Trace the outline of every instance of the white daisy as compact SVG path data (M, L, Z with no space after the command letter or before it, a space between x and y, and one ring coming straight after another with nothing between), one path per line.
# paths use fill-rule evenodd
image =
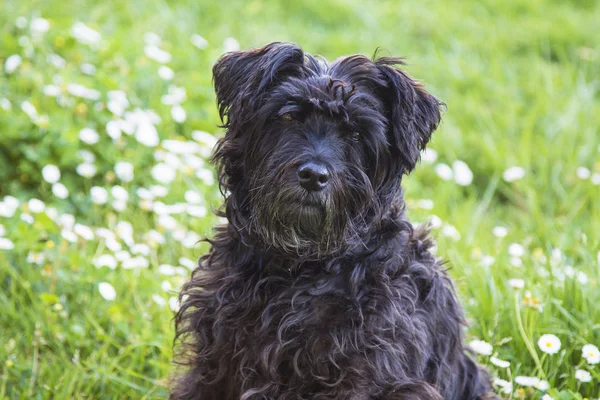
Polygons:
M95 155L91 152L87 150L79 150L77 153L78 157L82 159L85 163L94 163L96 159Z
M87 226L77 223L73 226L73 231L78 235L87 241L92 241L95 237L95 235L92 229Z
M473 180L473 174L468 165L464 161L458 160L453 163L452 167L455 181L458 185L467 186L471 184Z
M442 163L440 163L435 166L435 171L436 173L442 180L446 181L450 181L453 177L453 171L451 167L446 164Z
M10 239L2 237L0 237L0 250L10 250L14 249L14 244Z
M46 55L46 59L48 63L59 69L61 69L65 68L66 64L67 63L65 59L60 56L56 54L51 54Z
M540 382L539 378L527 376L517 376L514 378L514 382L521 386L529 387L533 387L534 386Z
M43 88L43 93L47 96L51 97L55 97L61 94L61 88L55 85L45 85Z
M510 362L503 360L497 358L492 356L491 358L490 356L490 361L492 364L497 366L501 368L509 368L510 366Z
M206 217L207 211L206 207L202 206L194 205L189 205L191 206L187 207L187 214L193 217L200 218ZM460 238L460 234L458 234L459 239Z
M190 259L185 257L180 257L179 259L179 263L190 270L194 270L198 266L197 263Z
M42 34L48 31L50 27L50 25L49 21L41 17L33 18L30 24L30 30L35 34Z
M161 306L161 307L166 305L167 303L165 299L159 295L155 294L153 294L151 298L157 305Z
M228 52L237 51L240 49L240 45L238 41L234 38L233 37L229 37L224 40L223 45L224 52Z
M85 143L91 145L95 144L99 141L99 137L98 133L94 129L88 128L83 128L79 133L79 139Z
M461 236L460 232L452 225L447 224L443 226L442 230L442 234L456 241L460 240Z
M576 171L576 173L577 177L583 180L589 179L591 175L591 171L588 168L584 167L578 167Z
M152 177L157 181L164 184L168 184L174 180L176 175L175 169L164 163L159 163L152 168L151 173Z
M513 389L513 387L512 383L502 379L497 378L495 379L494 380L494 385L500 387L500 391L504 393L512 393Z
M144 47L144 52L147 57L154 61L164 64L170 62L172 58L171 54L166 51L161 49L155 45L149 44Z
M22 60L21 56L17 54L13 54L6 59L4 66L4 70L7 74L11 74L12 73L21 65L22 61Z
M137 127L135 131L135 137L138 142L146 146L150 147L154 147L158 145L160 140L156 128L152 123L148 121L142 120L137 123Z
M424 163L428 164L432 164L433 163L437 160L438 156L437 152L433 149L427 148L421 154L421 159Z
M123 240L126 243L131 246L133 245L133 227L131 223L127 221L119 221L116 226L115 229L117 236Z
M81 43L86 44L92 46L97 46L101 40L101 34L81 22L76 22L71 29L71 33L74 38Z
M140 254L146 256L150 255L151 251L150 247L146 244L134 244L134 245L130 247L130 251L134 254Z
M94 176L96 174L97 170L95 165L94 164L86 163L82 163L77 166L76 171L79 175L86 178L90 178Z
M204 168L203 168L196 170L195 176L203 181L204 184L208 186L212 186L214 183L214 176L212 171L208 169Z
M587 371L579 369L578 368L575 372L575 378L581 382L586 383L591 381L591 374Z
M123 261L122 265L124 269L137 269L146 268L149 266L149 262L145 257L141 256L137 256Z
M179 87L175 85L170 85L168 89L168 93L161 97L161 102L166 105L171 105L171 106L180 104L187 99L186 91L184 87Z
M43 212L45 208L45 204L40 200L35 198L28 200L28 206L29 210L33 213L39 213Z
M495 236L499 238L505 237L508 233L508 229L505 227L501 226L497 226L493 228L492 233Z
M544 380L540 380L532 386L541 391L546 391L549 387L549 382Z
M34 219L31 215L26 213L22 213L20 216L20 219L25 222L31 225L32 224L34 223Z
M511 265L518 268L521 267L522 267L523 263L522 259L518 257L511 257L510 260Z
M69 242L74 243L78 241L78 238L76 234L75 236L75 233L68 229L63 229L61 232L61 236L66 240Z
M166 292L171 292L173 289L172 285L168 280L167 282L166 280L161 282L161 289Z
M146 44L155 45L160 45L162 41L161 37L157 34L153 32L147 32L143 35L143 39Z
M75 217L71 214L66 213L61 215L60 215L58 219L58 224L62 226L64 228L70 229L74 226L75 222Z
M124 201L126 202L129 198L129 194L127 190L120 186L116 185L111 188L111 193L114 199Z
M509 281L509 285L514 289L523 289L525 285L525 281L522 279L510 279Z
M98 204L103 204L107 203L108 199L108 193L106 189L102 187L95 186L90 189L90 193L91 197L93 203Z
M164 244L165 242L165 237L159 232L155 230L150 230L146 235L146 240L150 242L150 243L159 244Z
M108 121L105 127L106 132L110 138L114 140L112 141L118 141L121 137L122 133L121 129L121 125L119 121L115 120Z
M208 44L207 40L205 38L198 34L192 34L190 38L191 43L195 46L200 49L204 49L207 48Z
M89 100L100 100L101 94L98 90L88 88L80 84L73 83L69 83L66 88L67 92L74 96L83 98Z
M117 266L117 261L115 257L109 254L104 254L99 257L94 259L93 263L96 268L107 267L114 270Z
M125 112L125 111L129 106L129 102L125 92L120 90L114 90L107 93L109 100L107 104L107 108L115 115L121 117Z
M181 241L183 246L187 248L192 248L198 244L201 239L201 237L197 234L193 232L190 231L186 233L186 234L182 241Z
M488 268L492 266L494 264L495 260L496 259L492 256L488 255L484 255L481 259L481 264L484 268Z
M33 121L37 121L38 117L38 114L36 109L30 102L26 100L21 103L21 109L25 114L29 116L29 118Z
M544 334L539 338L538 342L538 346L542 352L549 354L555 354L559 351L561 347L561 343L560 339L556 336L552 334Z
M171 115L174 121L178 123L184 123L187 118L187 114L185 110L179 105L176 105L172 107L171 111Z
M186 202L194 204L203 204L204 202L204 197L198 191L192 190L187 190L184 195Z
M16 19L15 24L19 29L23 29L27 27L28 23L28 22L27 18L21 16Z
M509 245L508 250L509 255L513 257L523 257L525 253L525 248L521 244L515 243L513 243Z
M586 274L582 271L577 271L576 274L576 278L579 283L583 285L586 285L589 281L587 274Z
M115 259L120 262L123 262L132 258L130 253L128 251L124 250L118 250L120 251L116 251L114 254Z
M173 79L174 77L174 71L170 68L167 66L162 65L164 66L159 67L158 72L159 77L164 80L168 81Z
M160 264L158 268L158 272L163 275L170 276L171 276L175 275L176 271L174 266L167 264Z
M116 174L119 179L125 182L129 182L133 180L134 174L134 169L133 164L125 161L121 161L116 163L114 169Z
M45 260L45 258L43 253L29 252L27 258L27 262L29 263L33 263L39 265L41 265Z
M517 180L522 179L525 175L525 170L521 167L517 166L513 166L505 170L503 174L503 179L507 182L513 182Z
M138 188L136 191L137 196L141 199L146 200L153 200L154 198L154 196L150 190L142 187L143 188Z
M159 226L161 226L167 230L171 230L175 229L178 225L177 221L171 216L170 215L162 214L164 215L160 215L157 222Z
M42 176L45 181L49 183L55 183L59 181L61 176L60 170L55 165L47 164L49 165L45 165L42 169Z
M442 225L443 227L443 221L437 215L433 214L429 217L429 224L433 230L441 227Z
M180 306L179 300L177 297L173 296L174 297L169 298L169 305L171 309L173 312L177 312L179 310Z
M192 138L201 144L203 144L209 148L209 150L212 149L217 142L217 138L209 133L204 131L196 130L192 132Z
M5 111L9 111L12 107L10 100L7 100L9 99L2 97L4 98L0 98L0 108L4 109Z
M600 363L600 352L597 346L596 346L592 344L587 344L583 346L582 351L582 356L588 363L589 364L596 364Z
M429 199L421 199L417 201L416 206L422 209L428 210L432 210L434 208L434 204L433 200Z
M482 355L491 355L493 350L493 349L492 345L484 341L480 340L473 340L469 343L469 347L475 352Z
M103 298L109 301L113 301L116 297L116 292L113 286L109 283L105 282L102 282L98 284L98 288L100 293Z
M93 65L88 63L84 63L80 65L80 69L83 74L90 75L94 75L96 72L96 67Z

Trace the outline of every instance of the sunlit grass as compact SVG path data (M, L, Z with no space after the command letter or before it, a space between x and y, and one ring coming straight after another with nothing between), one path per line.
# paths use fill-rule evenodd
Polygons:
M434 221L438 256L446 259L467 313L467 339L480 354L478 359L492 370L505 397L571 399L596 398L600 390L600 373L592 345L600 345L600 201L600 37L597 33L600 4L593 1L560 1L412 2L306 1L302 2L204 1L56 2L3 2L0 8L0 349L0 398L21 399L120 398L165 398L170 366L176 291L207 246L196 243L216 222L210 211L220 203L207 157L219 130L210 72L212 64L225 49L255 47L274 40L297 41L306 51L332 58L353 53L373 54L378 46L383 53L407 56L407 70L449 105L444 120L419 168L405 183L410 218L417 222ZM537 343L544 334L553 334L561 341L545 347Z

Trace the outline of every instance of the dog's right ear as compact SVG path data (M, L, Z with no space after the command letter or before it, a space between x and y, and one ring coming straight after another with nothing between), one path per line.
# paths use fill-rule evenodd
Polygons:
M236 124L236 118L247 117L260 106L265 95L270 88L284 77L301 74L304 58L304 53L298 46L288 43L274 42L262 48L253 50L230 52L221 57L213 67L213 77L220 116L226 127Z

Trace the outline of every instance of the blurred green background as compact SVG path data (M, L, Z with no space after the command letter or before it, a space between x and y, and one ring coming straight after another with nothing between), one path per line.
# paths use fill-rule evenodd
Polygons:
M164 399L169 375L177 290L207 247L197 243L217 221L210 213L220 202L208 156L220 129L211 82L211 66L224 51L261 46L272 41L293 41L308 52L331 58L357 53L372 55L379 46L384 54L408 57L406 69L449 106L442 124L416 172L405 180L410 217L417 223L432 218L439 256L448 260L470 323L466 335L479 357L497 378L496 387L506 398L582 399L599 397L600 293L600 91L600 1L491 0L487 1L206 1L5 1L0 4L0 356L0 399ZM554 334L561 342L545 348L543 334Z

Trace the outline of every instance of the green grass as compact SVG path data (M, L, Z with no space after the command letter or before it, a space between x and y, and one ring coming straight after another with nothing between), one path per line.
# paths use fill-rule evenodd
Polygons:
M439 154L434 164L424 162L405 183L412 220L423 221L434 213L444 224L434 231L440 256L448 260L470 323L466 338L488 341L497 357L511 362L508 369L492 366L489 356L478 356L499 378L510 381L521 374L549 381L548 393L555 399L598 398L600 391L600 369L581 358L581 347L587 343L600 345L600 184L578 177L577 168L584 167L600 175L600 2L523 0L470 2L319 0L297 2L271 1L71 1L4 1L0 6L0 63L18 53L24 62L13 72L0 71L0 99L7 98L13 107L0 108L0 199L9 194L21 200L13 217L0 217L0 236L14 243L14 249L0 251L0 399L139 399L164 398L171 368L172 315L164 282L175 288L187 278L187 269L165 276L157 267L162 264L180 265L179 257L195 259L207 249L202 245L182 247L181 238L153 213L142 208L135 190L156 184L151 175L156 148L142 145L126 134L116 144L104 133L107 122L115 118L105 107L108 90L123 90L133 108L151 109L162 118L157 127L160 139L191 140L194 129L220 135L210 72L226 37L235 37L243 48L260 46L271 41L294 41L306 50L331 59L353 53L373 54L377 47L390 54L408 56L407 70L449 105L442 124L429 146ZM38 198L59 214L71 213L81 225L114 229L119 221L131 221L135 243L149 243L149 268L95 268L93 259L111 253L104 238L67 242L61 234L62 226L43 213L33 214L33 224L22 220L29 198ZM176 123L161 99L170 85L157 76L159 64L144 55L144 33L153 31L163 39L160 47L172 54L173 84L186 89L186 122ZM166 204L183 203L186 189L201 192L207 205L219 206L215 186L183 167L162 201ZM130 193L127 208L122 212L90 202L91 186L110 188L118 183ZM64 107L42 91L54 79L62 94L73 81L102 92L98 102L63 94ZM466 162L475 177L468 187L440 179L434 168L441 163L452 165L457 159ZM32 51L18 44L20 36L32 37L29 29L15 26L19 16L47 18L51 29L33 41ZM69 198L57 199L39 172L47 163L59 166ZM102 34L102 43L95 49L74 40L69 30L79 20ZM182 229L209 235L214 218L173 215ZM86 180L76 173L81 148L95 153L96 176ZM539 349L536 341L545 333L555 334L562 342L559 353L548 356ZM134 164L134 180L122 183L112 171L117 160ZM540 399L543 391L516 384L507 397ZM95 128L101 136L97 145L87 145L77 138L83 127ZM511 165L525 168L525 178L511 183L501 177ZM516 266L507 250L512 242L525 246L521 266ZM99 282L110 282L117 292L114 301L104 300L98 289ZM20 108L27 99L46 119L31 120ZM210 45L201 51L189 41L194 32L205 37ZM164 234L165 243L152 243L144 235L153 228ZM63 69L48 64L47 54L58 54L67 62ZM576 368L591 372L592 382L583 383L574 378ZM90 62L97 70L93 77L80 73L79 65ZM508 228L507 237L497 238L491 231L496 225ZM43 255L40 266L27 260L30 251ZM543 304L541 309L528 305L526 291ZM508 280L523 279L526 287L514 291ZM418 208L422 199L433 200L433 209ZM492 265L482 265L483 256L494 257ZM461 236L452 238L452 225ZM205 167L193 167L204 174Z

